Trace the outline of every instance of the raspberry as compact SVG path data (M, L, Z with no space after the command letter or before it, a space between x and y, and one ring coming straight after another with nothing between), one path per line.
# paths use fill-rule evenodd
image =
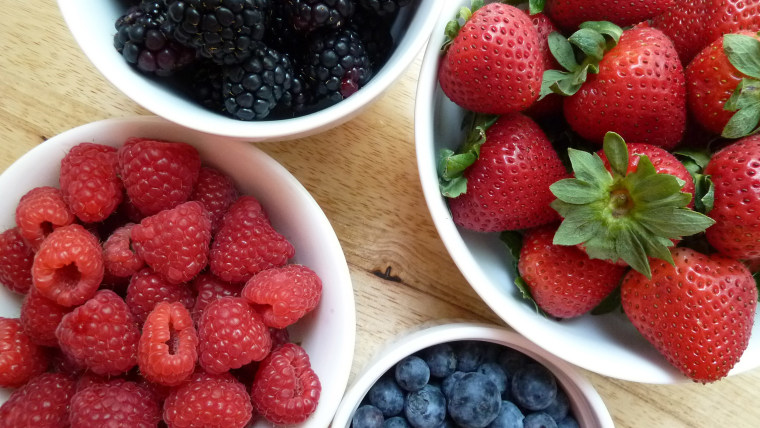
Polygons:
M75 216L71 213L63 199L60 190L55 188L46 186L32 189L21 198L16 209L16 223L22 236L33 249L38 249L44 238L56 228L74 223Z
M216 169L208 167L201 167L196 185L190 199L202 203L210 215L213 234L218 230L223 216L227 211L229 207L238 197L238 192L231 178Z
M61 169L59 178L61 193L71 212L84 222L97 222L102 221L112 214L121 202L123 197L123 186L118 175L118 164L117 149L113 147L91 143L80 143L69 151L61 161Z
M197 359L197 352L198 338L189 311L179 303L160 302L147 317L138 346L138 362L141 372L147 380L164 385L172 386L177 385L186 379L193 373Z
M116 383L117 382L122 383L128 381L121 377L113 377L97 375L90 371L85 371L77 378L76 383L75 390L77 393L93 386L100 385L108 384L110 382Z
M280 329L269 327L270 336L272 340L272 351L273 351L290 342L290 336L288 330L285 328Z
M58 343L55 333L57 327L64 316L74 308L72 308L60 305L42 296L36 288L32 288L22 302L20 313L20 320L23 330L30 338L35 343L42 346L57 347Z
M261 363L252 387L251 398L255 410L271 422L277 424L293 424L305 421L316 409L321 391L321 384L316 374L311 368L308 355L300 346L291 343L285 345L273 352Z
M130 200L144 215L153 215L163 210L172 208L186 201L192 192L200 169L200 158L196 149L188 144L137 138L130 138L118 152L120 173Z
M85 367L77 362L70 356L64 353L60 348L56 347L57 348L48 348L49 371L64 374L75 378L84 374L86 367Z
M222 221L222 225L216 236L211 248L209 256L210 260L209 264L211 271L221 279L231 282L245 282L253 275L265 269L282 266L294 255L294 247L272 227L266 214L258 201L253 196L243 196L232 205Z
M126 372L137 364L136 355L140 332L132 314L126 304L120 297L110 290L99 290L94 297L64 316L56 331L60 347L76 361L95 373L103 375L117 375Z
M44 373L32 379L25 385L12 393L10 397L0 408L0 427L32 427L45 428L64 427L68 426L68 412L69 404L74 393L75 382L70 376L60 373Z
M176 388L165 401L163 414L164 420L169 428L190 427L219 428L244 428L252 416L252 407L250 398L245 387L230 374L215 375L199 372L193 375L189 381Z
M144 268L132 277L129 285L127 289L126 302L130 310L139 324L143 323L149 314L159 302L178 302L187 308L192 308L194 304L194 297L191 288L186 284L173 284L168 282L149 268Z
M0 387L17 387L23 385L33 377L45 371L48 364L47 356L42 348L32 342L28 335L24 334L20 320L0 317Z
M151 391L133 382L117 380L101 384L97 384L80 390L71 398L70 415L71 428L112 427L139 427L143 428L156 427L161 417L161 411L156 399Z
M102 250L96 238L79 224L72 224L54 230L43 242L34 259L32 270L32 276L34 285L43 296L63 306L74 306L82 304L95 294L104 276L104 270Z
M34 257L34 253L24 240L20 233L18 227L7 230L0 235L0 282L9 290L19 294L26 294L32 285L31 269Z
M241 293L242 297L252 304L262 316L264 322L268 327L283 328L296 322L307 313L313 310L320 300L322 288L321 280L314 271L305 266L292 264L279 268L267 269L253 276L246 284Z
M212 301L222 297L239 297L241 286L223 281L210 273L204 273L197 276L192 282L192 286L195 290L197 295L195 301L192 311L192 317L195 321L199 320L200 316L208 304Z
M124 278L132 276L140 270L144 265L144 260L132 249L131 240L131 231L135 223L128 223L123 226L118 228L112 232L103 245L103 253L105 272L114 277Z
M260 361L269 354L271 347L271 340L268 329L263 323L260 316L244 299L236 297L225 297L212 301L205 309L198 323L199 351L199 363L209 373L222 373L234 368L238 368L253 361Z
M207 212L200 202L191 201L143 219L139 224L133 227L131 235L134 247L137 253L145 260L146 264L168 281L174 283L188 282L204 268L208 261L209 246L211 239L211 223Z

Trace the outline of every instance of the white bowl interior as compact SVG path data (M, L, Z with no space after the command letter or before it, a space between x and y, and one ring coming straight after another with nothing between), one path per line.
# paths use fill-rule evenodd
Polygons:
M86 55L99 71L116 87L139 104L156 114L176 123L207 133L254 141L284 140L302 137L320 132L343 123L358 114L389 87L408 67L425 44L440 11L439 2L435 0L418 0L414 6L405 7L392 28L396 46L393 54L367 85L347 99L326 109L301 117L291 119L250 122L241 121L211 112L158 80L147 77L128 65L113 47L114 25L116 19L124 13L126 2L115 0L102 0L93 2L77 0L58 0L64 18L75 39Z
M0 189L4 197L0 203L0 228L4 230L15 226L15 208L21 196L34 187L46 185L58 186L60 161L70 148L81 142L92 142L119 147L128 137L135 136L185 142L197 148L204 163L220 170L232 177L241 193L255 196L265 208L275 228L295 246L296 254L291 261L309 266L319 275L323 282L323 296L317 309L289 329L292 341L299 342L309 354L312 365L322 384L322 395L316 412L301 427L325 427L332 418L347 384L352 363L355 340L355 306L352 286L346 261L339 242L328 220L316 202L302 185L283 167L270 157L252 145L196 132L156 117L137 117L133 118L103 120L75 128L52 138L25 154L0 175ZM0 286L0 317L18 317L21 299ZM8 398L10 391L0 389L0 404ZM262 422L257 427L270 426Z
M437 73L446 20L454 16L459 7L469 4L469 0L458 0L448 4L435 28L423 60L416 97L415 116L415 134L418 165L423 192L436 227L450 255L472 287L496 314L516 330L546 350L576 365L606 376L638 382L664 384L690 381L670 364L640 335L621 311L601 316L588 315L559 322L542 317L520 295L513 283L512 261L497 234L485 234L467 231L454 225L445 199L440 194L436 169L438 154L442 148L456 149L461 143L464 135L460 127L464 112L444 95L437 81ZM758 312L748 349L729 375L745 372L760 365L760 312Z
M601 398L591 384L570 365L543 350L525 338L506 329L484 324L466 323L454 323L433 326L399 336L381 350L367 365L348 389L336 413L333 423L334 428L349 428L353 414L359 406L367 392L378 379L404 357L437 344L456 341L473 340L491 342L512 348L527 355L547 367L556 377L560 385L566 392L571 403L572 410L580 426L587 427L610 428L614 427L611 417Z

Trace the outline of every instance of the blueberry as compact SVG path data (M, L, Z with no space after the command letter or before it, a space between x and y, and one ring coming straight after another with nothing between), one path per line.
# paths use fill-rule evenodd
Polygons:
M497 361L506 373L509 378L517 371L533 360L531 360L528 356L514 349L504 347L497 359Z
M523 428L558 428L556 421L549 415L543 412L535 412L527 415L523 422Z
M557 423L557 427L560 428L579 428L579 424L578 423L572 416L567 416L567 417Z
M352 421L352 428L383 428L384 422L384 418L381 411L377 408L371 405L361 405L355 412Z
M499 413L495 420L489 424L487 428L523 428L524 415L516 405L509 401L502 401Z
M395 371L395 378L399 386L405 390L411 392L417 391L421 389L428 383L430 376L430 369L423 359L414 355L403 358L396 366Z
M457 360L453 347L447 343L443 343L428 348L424 353L424 359L428 365L430 370L431 376L439 378L444 378L450 375L456 370Z
M377 381L370 389L368 393L368 402L378 408L382 413L384 417L390 417L398 415L403 411L404 403L404 393L393 378L389 376L384 376Z
M449 399L454 386L456 382L460 380L465 373L464 372L456 371L444 379L441 384L441 388L444 395L447 399Z
M550 371L541 365L534 363L525 366L514 373L511 383L511 394L514 402L523 408L533 411L542 410L549 406L555 398L557 391L556 379Z
M559 389L558 390L555 398L549 406L542 410L544 412L548 414L556 421L561 421L567 416L569 412L570 404L568 398L566 394L563 390Z
M477 372L482 374L486 376L496 385L501 395L507 389L508 380L507 375L501 367L501 366L495 363L491 362L487 362L482 364L478 367Z
M449 416L459 425L465 428L480 428L485 427L496 418L499 412L501 403L501 395L496 385L484 375L476 372L464 373L460 380L456 382L450 394L448 405Z
M385 420L384 424L384 428L411 428L411 426L404 417L396 416L389 419Z
M481 342L477 341L463 341L456 344L455 350L457 361L457 371L472 372L476 370L479 365L483 362L484 349L485 345Z
M446 416L446 401L440 389L431 385L425 385L422 389L408 394L405 406L405 415L409 423L415 428L437 428L443 423Z

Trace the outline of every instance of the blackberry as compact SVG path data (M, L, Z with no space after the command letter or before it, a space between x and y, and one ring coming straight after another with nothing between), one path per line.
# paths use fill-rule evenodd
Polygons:
M411 3L411 0L358 0L360 5L364 8L373 11L379 15L392 15L398 12L399 9Z
M377 70L383 65L390 55L393 49L394 41L391 30L396 14L392 14L388 16L380 16L369 10L362 8L357 9L348 27L357 33L364 44L373 69Z
M290 6L288 1L278 0L271 3L271 14L267 31L264 40L267 45L273 48L284 52L288 52L293 58L303 56L308 44L304 33L297 30L291 21L290 14Z
M241 120L253 120L264 119L276 108L292 85L293 75L293 66L288 56L268 47L263 43L257 43L251 54L242 64L224 67L222 91L224 100L224 106L227 112L234 117Z
M115 24L114 46L127 62L143 72L160 76L168 76L195 60L195 50L182 45L173 39L174 26L167 18L167 9L162 1L143 1L139 5L129 8L125 14L118 18Z
M271 117L280 119L283 118L290 118L311 112L311 108L313 105L313 100L312 89L301 70L300 72L298 65L294 63L294 73L290 89L286 91L277 107L272 113Z
M355 12L355 0L284 0L288 3L291 22L299 31L308 32L324 27L339 28L345 25Z
M256 41L261 41L264 37L270 10L269 0L165 0L168 6L168 14L171 21L176 24L175 37L181 42L197 49L200 55L222 65L239 64L250 56Z
M221 113L225 112L222 85L223 87L222 69L220 66L210 61L203 61L191 69L179 75L181 88L192 98L209 110Z

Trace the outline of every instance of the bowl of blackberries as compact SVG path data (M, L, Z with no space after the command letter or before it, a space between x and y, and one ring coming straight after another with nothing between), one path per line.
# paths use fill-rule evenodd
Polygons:
M377 354L349 388L339 407L332 424L335 428L399 428L478 427L482 428L535 427L584 427L605 428L614 426L611 417L599 395L577 369L542 350L523 337L504 328L485 324L457 322L427 326L399 336Z
M403 73L427 41L438 13L433 0L109 0L94 2L58 0L62 14L75 39L92 63L118 89L150 111L174 122L203 132L252 141L266 141L292 139L314 134L341 124L355 116L379 96Z

